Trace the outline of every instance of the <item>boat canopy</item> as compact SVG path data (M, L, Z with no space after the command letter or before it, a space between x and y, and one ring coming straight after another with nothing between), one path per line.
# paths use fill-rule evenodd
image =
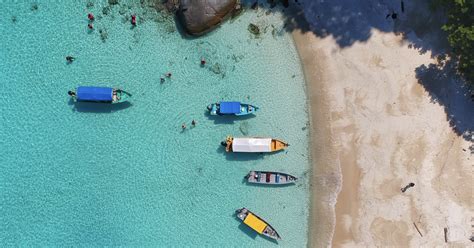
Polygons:
M267 226L267 224L257 217L251 213L249 213L246 217L244 221L244 223L256 231L261 235Z
M76 96L78 101L110 101L110 103L113 99L113 88L101 87L95 87L81 86L77 88Z
M232 150L235 152L271 152L271 145L272 139L270 138L233 138L232 145Z
M237 114L241 112L240 109L240 102L220 102L220 108L219 112L223 114Z

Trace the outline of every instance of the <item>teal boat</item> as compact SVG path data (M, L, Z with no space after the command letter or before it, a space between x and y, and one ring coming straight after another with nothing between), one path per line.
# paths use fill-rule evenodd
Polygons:
M123 90L119 89L104 87L79 86L75 91L68 91L68 94L77 102L91 102L110 103L112 104L126 102L131 96L131 94Z
M207 108L209 111L210 115L229 115L242 116L252 114L254 114L258 109L259 108L252 105L238 102L217 102L219 103L210 104Z

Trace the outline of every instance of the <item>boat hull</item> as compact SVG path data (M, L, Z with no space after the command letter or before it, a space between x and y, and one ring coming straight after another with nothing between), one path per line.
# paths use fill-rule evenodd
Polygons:
M221 113L220 110L220 103L213 103L215 104L211 104L206 108L209 110L209 114L214 116L221 115L240 116L244 116L254 114L259 108L253 105L240 103L240 112L238 113Z
M79 87L74 91L69 91L68 93L72 98L76 102L87 102L98 103L115 104L120 103L127 102L131 96L131 94L123 90L119 89L112 88L94 87L89 87ZM86 92L87 96L85 97L78 96L79 88L85 89L91 92ZM89 89L99 89L101 92L93 92ZM107 91L108 89L108 96L106 91L104 94L104 90Z
M222 141L222 145L226 147L226 151L229 152L257 153L270 153L280 151L285 149L290 145L282 140L277 139L257 137L253 137L235 138L229 135L223 143Z
M246 177L248 183L256 184L269 185L285 185L294 184L297 180L297 178L291 175L284 173L277 172L259 171L250 171Z
M130 98L132 95L129 93L125 91L120 89L116 89L117 96L119 96L117 100L113 101L112 104L127 102Z
M272 239L278 240L282 240L280 236L274 228L264 220L249 210L245 208L241 208L241 209L236 210L237 218L239 218L244 223L258 233ZM248 217L252 219L252 221L248 221Z

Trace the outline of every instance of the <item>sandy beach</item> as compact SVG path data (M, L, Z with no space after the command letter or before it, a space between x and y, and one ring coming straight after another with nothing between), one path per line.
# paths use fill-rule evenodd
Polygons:
M313 162L311 227L309 233L310 247L368 247L372 246L429 247L446 245L460 247L471 245L473 208L472 176L474 105L461 81L449 65L440 63L439 58L445 48L440 34L437 16L430 13L425 2L405 4L406 11L399 14L396 19L386 18L385 13L396 10L400 3L381 4L376 1L341 1L315 1L304 5L305 14L310 23L310 30L294 29L293 34L304 68L310 108L312 142L311 151ZM346 13L340 15L333 10L353 8L357 17L356 22L351 22L352 14ZM414 183L414 187L401 191L408 183Z

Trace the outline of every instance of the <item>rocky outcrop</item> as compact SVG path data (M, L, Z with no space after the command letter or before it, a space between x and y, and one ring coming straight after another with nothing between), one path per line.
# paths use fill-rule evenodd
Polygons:
M198 36L206 33L214 28L219 24L237 8L238 8L238 0L181 0L177 14L179 20L187 33L194 36Z

